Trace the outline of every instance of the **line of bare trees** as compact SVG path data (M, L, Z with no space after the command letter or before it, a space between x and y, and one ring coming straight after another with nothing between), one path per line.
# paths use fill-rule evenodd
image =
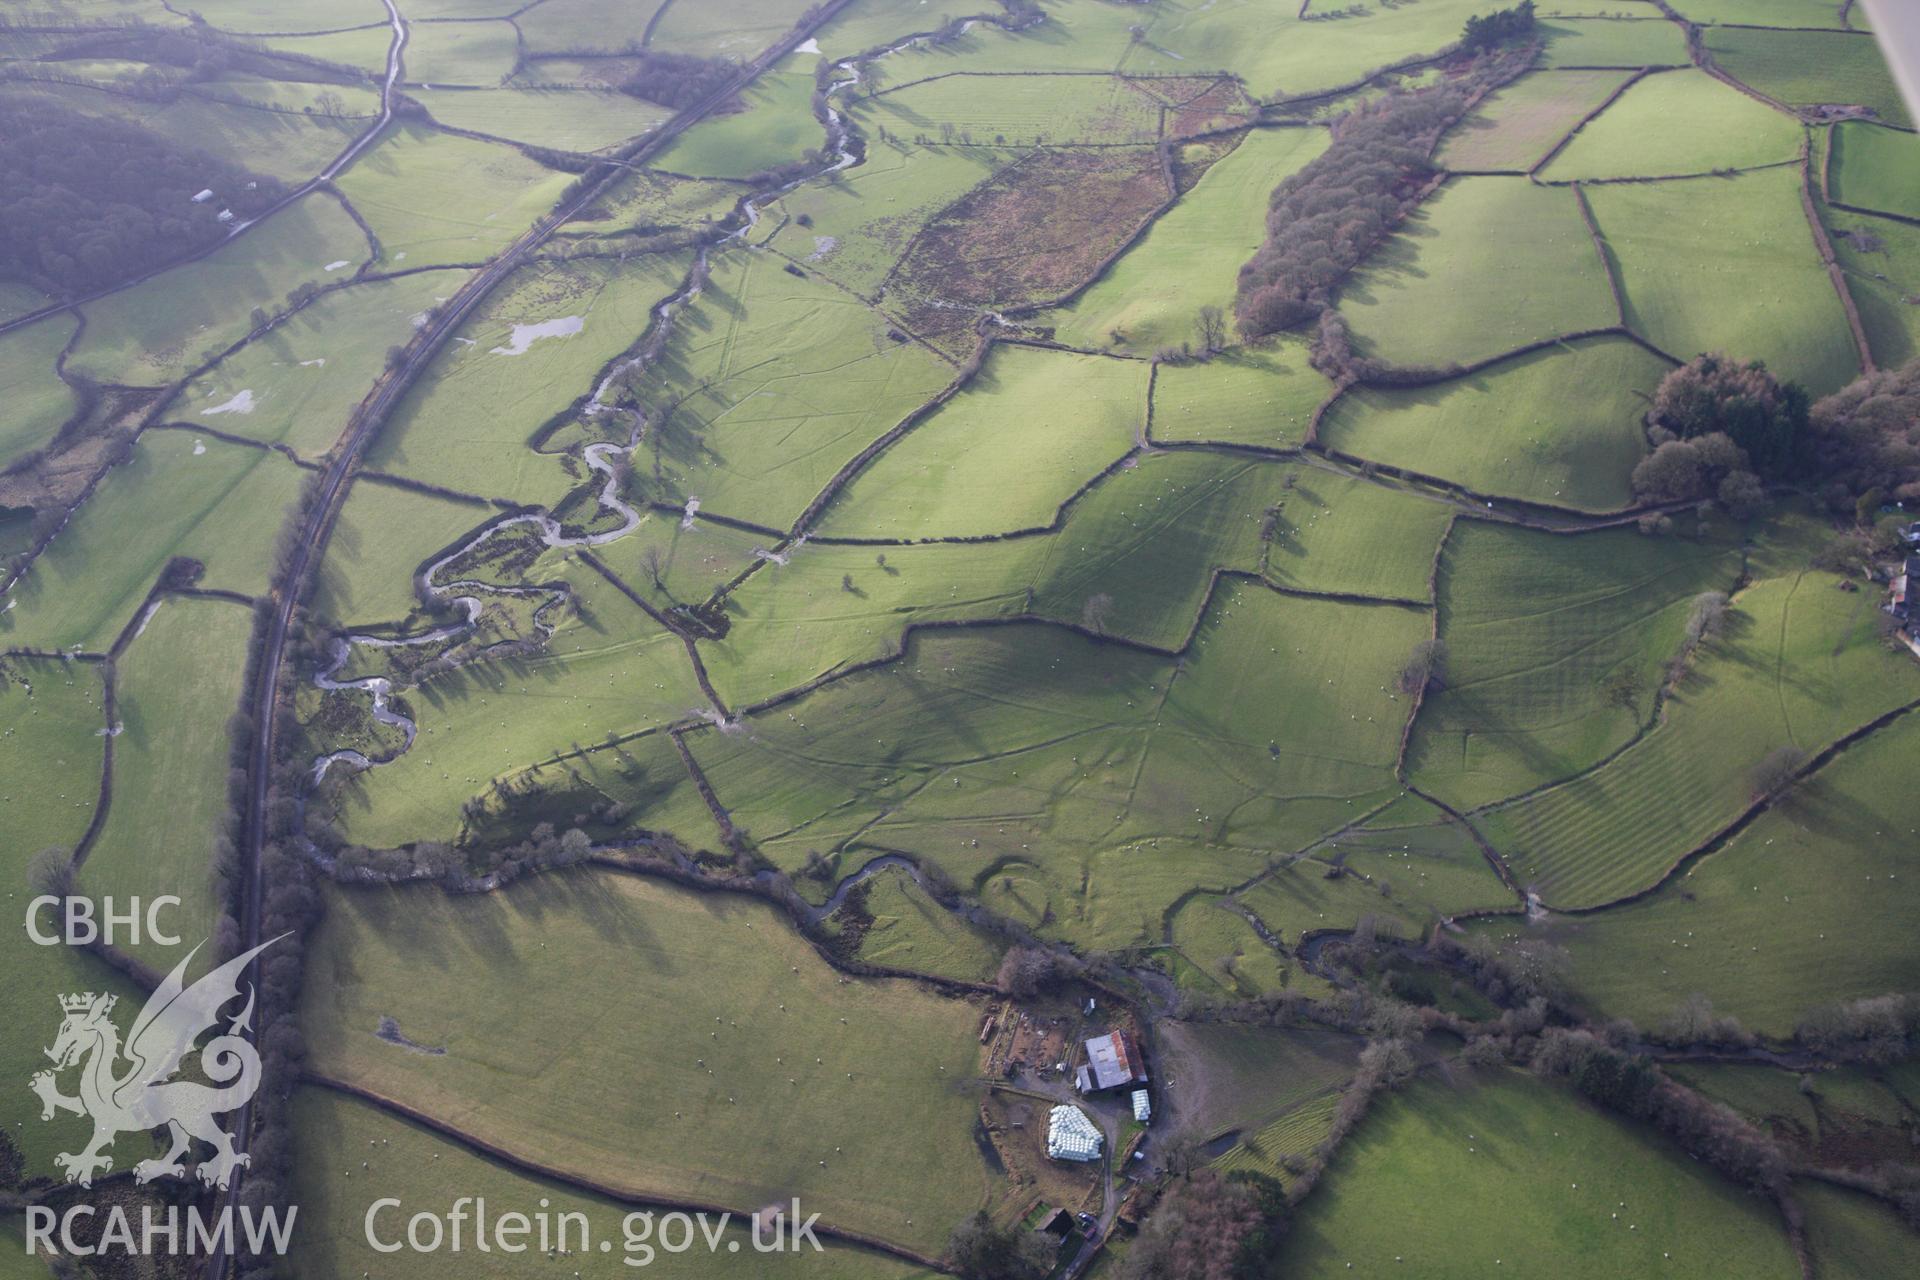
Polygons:
M1325 152L1279 185L1269 203L1267 240L1240 272L1235 316L1240 334L1249 339L1314 321L1329 305L1336 285L1428 194L1439 175L1429 159L1436 138L1469 110L1479 94L1526 71L1538 51L1530 47L1492 51L1475 60L1466 73L1418 90L1393 92L1356 108L1333 126L1333 141Z

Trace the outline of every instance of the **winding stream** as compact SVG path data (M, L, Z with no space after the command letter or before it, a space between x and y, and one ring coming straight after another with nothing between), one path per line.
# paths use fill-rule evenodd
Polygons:
M504 530L532 523L547 548L592 547L619 540L639 526L644 514L619 496L620 473L613 459L631 456L645 438L645 413L613 403L624 380L644 368L664 350L679 312L700 295L709 259L709 246L702 246L685 285L655 308L656 322L628 357L614 361L598 379L581 412L588 419L628 414L625 444L604 442L587 446L581 453L587 466L605 477L597 498L600 508L619 515L619 527L573 537L545 511L512 515L489 524L426 569L421 578L424 603L459 608L463 620L400 638L350 632L335 638L329 663L313 676L316 687L331 692L361 692L369 696L374 721L401 731L404 743L393 754L377 759L351 748L318 755L311 767L311 782L317 786L337 762L363 771L392 761L412 747L418 729L413 719L393 709L394 684L386 675L338 680L357 648L396 648L455 643L478 628L486 595L551 597L534 612L534 627L543 642L555 629L544 615L565 596L564 588L510 587L466 579L440 584L438 574ZM739 225L716 240L719 246L742 240L760 224L763 207L807 182L863 163L864 151L834 97L861 82L860 66L928 41L927 33L903 38L863 59L858 56L837 62L825 90L824 121L831 162L775 188L743 197L735 208ZM854 885L891 865L903 865L918 879L918 867L898 855L882 855L839 884L819 916L836 911ZM345 167L378 132L377 126L335 163L326 176ZM396 77L405 36L395 17L398 39L388 67L389 91ZM698 497L688 496L680 527L691 530L700 506ZM959 28L963 32L984 21L1007 27L996 19L969 19ZM462 658L462 664L486 657L497 645ZM767 552L765 558L784 564L786 554Z

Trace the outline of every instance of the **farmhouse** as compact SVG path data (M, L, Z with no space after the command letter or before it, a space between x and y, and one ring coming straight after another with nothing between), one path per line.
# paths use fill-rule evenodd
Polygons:
M1047 1141L1047 1154L1051 1159L1087 1162L1099 1160L1104 1136L1080 1108L1063 1103L1051 1108Z
M1920 555L1907 557L1902 566L1894 575L1887 610L1898 620L1900 633L1908 647L1920 656Z
M1129 1034L1122 1030L1084 1041L1086 1061L1076 1072L1076 1086L1081 1093L1090 1094L1145 1083L1147 1077L1144 1067L1144 1061L1137 1044Z

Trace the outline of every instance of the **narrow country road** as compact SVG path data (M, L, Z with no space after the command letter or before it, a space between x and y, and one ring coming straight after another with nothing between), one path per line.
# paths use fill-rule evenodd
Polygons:
M261 679L250 698L257 725L250 768L250 786L244 832L243 861L245 908L242 921L243 950L258 945L264 889L258 866L264 835L268 770L272 757L273 698L298 590L284 584L279 598L274 601L274 616L261 669ZM379 122L333 163L318 181L327 180L346 166L392 120L395 89L400 77L409 28L393 0L381 0L388 11L392 31ZM356 429L364 433L365 423L357 416L348 429L349 443L328 467L319 512L335 507L352 467L363 447L351 443ZM230 1268L231 1254L225 1242L211 1249L203 1274L210 1280L224 1280ZM303 536L288 584L304 583L311 570L313 539ZM239 1149L244 1152L250 1143L254 1114L251 1097L242 1108L234 1131ZM243 1170L237 1171L225 1195L226 1206L237 1213L245 1177ZM255 959L246 976L254 991L259 986L259 961ZM257 1039L258 1028L247 1027L248 1039Z

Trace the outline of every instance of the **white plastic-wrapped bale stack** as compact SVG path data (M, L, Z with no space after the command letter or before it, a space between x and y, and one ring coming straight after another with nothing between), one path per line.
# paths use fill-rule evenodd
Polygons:
M1047 1153L1051 1159L1090 1162L1100 1158L1103 1139L1101 1132L1078 1107L1062 1104L1051 1109L1047 1141Z

